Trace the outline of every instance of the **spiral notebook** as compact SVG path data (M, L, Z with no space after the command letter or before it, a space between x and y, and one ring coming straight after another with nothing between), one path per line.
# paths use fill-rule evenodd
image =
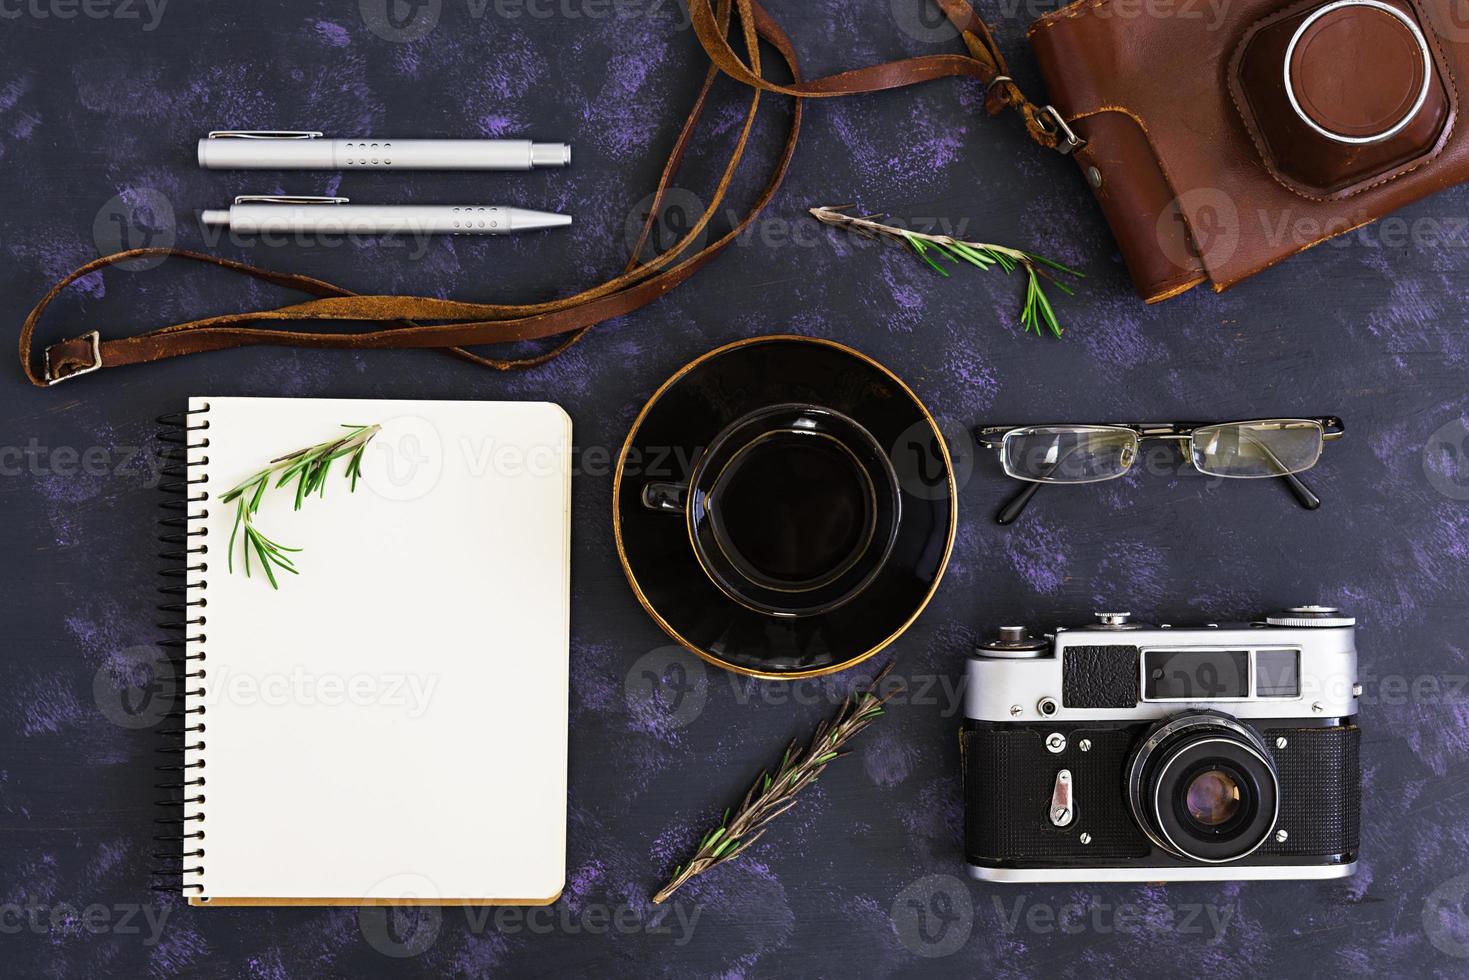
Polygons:
M552 404L205 397L191 399L177 434L187 514L173 520L188 557L187 579L173 589L189 627L175 649L185 688L178 805L183 887L193 905L546 904L556 900L564 881L568 715L570 419ZM301 551L283 552L298 573L274 566L274 589L254 551L247 578L235 508L219 498L280 456L366 425L382 426L364 449L354 492L347 457L336 461L321 487L295 509L294 489L270 484L252 521L272 541Z

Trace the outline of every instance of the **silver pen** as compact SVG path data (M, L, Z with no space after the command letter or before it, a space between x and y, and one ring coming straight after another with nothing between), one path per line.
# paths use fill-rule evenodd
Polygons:
M258 131L226 130L212 132L198 142L198 163L204 169L413 170L527 170L546 167L565 167L571 163L571 146L565 143L537 143L526 140L472 139L328 138L318 131Z
M203 210L200 221L207 228L223 228L247 234L424 235L496 235L569 226L573 219L567 215L500 206L473 205L352 205L346 197L318 197L271 195L247 195L236 197L229 210Z

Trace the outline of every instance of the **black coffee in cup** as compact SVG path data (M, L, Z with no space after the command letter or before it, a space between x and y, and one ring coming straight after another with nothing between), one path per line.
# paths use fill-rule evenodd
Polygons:
M896 476L887 455L863 426L842 414L814 405L793 403L752 411L727 426L703 452L688 484L651 483L644 487L643 502L652 509L685 514L696 558L710 580L733 599L753 609L774 616L820 615L851 600L874 579L887 561L899 525L901 502Z
M859 559L873 537L877 491L857 457L838 440L825 434L784 430L761 436L735 455L715 478L707 504L720 550L750 580L770 588L811 589L832 581Z

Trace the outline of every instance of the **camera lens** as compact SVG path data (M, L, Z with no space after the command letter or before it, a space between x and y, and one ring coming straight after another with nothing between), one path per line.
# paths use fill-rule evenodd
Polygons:
M1279 784L1270 755L1255 732L1222 712L1204 712L1174 717L1154 727L1135 750L1128 771L1129 800L1134 818L1156 845L1180 857L1205 863L1226 863L1244 858L1263 844L1273 830L1278 814Z
M1185 791L1186 807L1191 818L1199 825L1211 828L1226 824L1240 811L1242 792L1239 782L1227 772L1217 769L1210 769L1192 778Z

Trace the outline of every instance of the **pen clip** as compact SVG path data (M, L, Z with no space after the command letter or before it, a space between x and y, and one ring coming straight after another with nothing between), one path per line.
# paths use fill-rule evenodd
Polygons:
M350 202L347 197L332 196L258 195L239 195L234 198L234 204L259 203L290 204L312 205L321 204L345 204Z
M319 131L300 131L278 130L256 131L230 130L212 131L208 132L208 139L234 138L247 139L315 139L324 137L324 133Z

